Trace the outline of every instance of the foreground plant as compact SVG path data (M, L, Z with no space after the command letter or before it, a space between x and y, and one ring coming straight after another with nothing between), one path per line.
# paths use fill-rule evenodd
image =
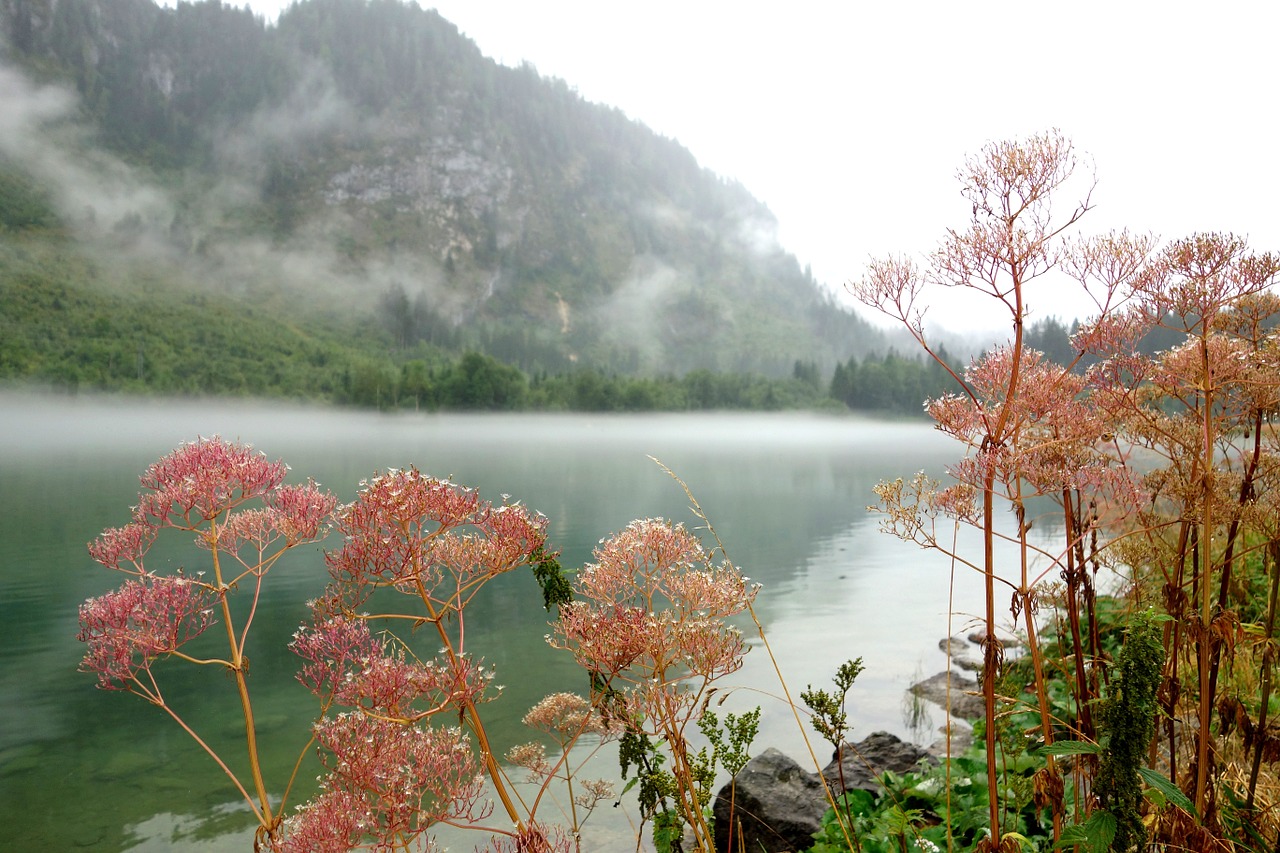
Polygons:
M873 261L854 293L899 321L958 383L956 392L928 402L925 409L943 431L963 442L968 455L949 470L949 486L924 476L880 485L877 492L886 530L949 555L981 574L985 633L982 681L989 823L982 849L1007 849L1018 842L1001 823L999 753L1029 733L1008 730L1022 702L996 690L1003 657L994 633L1002 586L1027 637L1030 679L1039 719L1033 741L1048 764L1034 778L1035 802L1052 810L1055 839L1079 839L1064 820L1090 821L1093 806L1118 795L1125 805L1105 808L1123 844L1142 845L1133 795L1102 794L1115 781L1095 750L1071 755L1069 787L1054 763L1053 741L1063 735L1073 743L1111 742L1120 718L1099 719L1111 667L1098 625L1096 573L1115 569L1138 609L1158 601L1170 618L1162 623L1164 675L1158 691L1163 744L1144 743L1149 764L1161 759L1204 825L1196 825L1188 809L1141 815L1159 841L1194 838L1196 844L1226 845L1235 834L1219 812L1219 794L1249 812L1241 822L1257 835L1256 779L1230 786L1221 775L1216 715L1239 719L1241 730L1259 732L1246 701L1221 695L1239 644L1247 630L1262 635L1263 625L1245 626L1239 616L1243 567L1280 535L1274 417L1280 407L1274 286L1280 278L1280 256L1251 253L1245 241L1228 234L1202 233L1161 246L1151 237L1119 232L1092 238L1066 238L1091 206L1092 183L1065 207L1058 201L1079 165L1069 142L1055 132L987 146L959 172L973 218L967 228L951 230L923 265L902 257ZM926 338L921 300L929 286L964 289L985 297L1010 319L1011 340L976 359L961 376ZM1075 363L1056 366L1022 344L1034 280L1051 276L1057 286L1074 279L1094 301L1099 313L1074 335ZM1041 496L1054 498L1061 515L1061 545L1033 545L1028 501ZM974 525L982 534L982 554L965 558L937 534L938 519ZM1050 600L1062 625L1058 660L1048 662L1040 646L1038 610ZM1049 697L1051 671L1064 674L1072 704L1067 715ZM1017 557L1002 566L994 555L1000 540L1015 546ZM1002 502L1012 510L1012 532L997 526L995 509ZM1250 674L1269 684L1268 660Z
M816 732L834 747L834 760L837 768L839 791L845 792L847 788L844 772L844 751L848 746L846 739L851 727L848 720L846 702L848 693L864 668L862 657L845 661L839 666L833 679L836 690L833 694L821 689L815 690L811 686L801 693L801 699L812 714L811 723ZM836 809L835 814L838 823L847 824L846 841L852 841L856 849L857 837L851 810ZM821 777L825 786L825 777ZM828 790L828 797L832 796Z
M1090 482L1088 452L1100 432L1075 400L1080 385L1065 368L1050 364L1023 345L1024 324L1029 311L1027 290L1036 279L1059 271L1070 250L1066 237L1090 208L1093 182L1087 179L1077 200L1064 206L1057 197L1078 180L1079 161L1069 141L1056 132L1019 141L988 144L958 172L963 194L973 207L968 228L950 230L922 268L906 257L872 261L865 278L851 288L859 299L903 323L923 349L957 380L957 391L930 402L926 409L942 430L964 443L970 454L950 470L956 484L946 489L920 477L909 486L885 484L877 491L888 529L928 547L943 550L981 574L984 595L982 692L985 706L985 744L988 755L996 755L999 702L996 688L1004 649L997 637L998 588L1011 592L1016 615L1023 615L1034 656L1036 639L1036 587L1041 579L1031 569L1026 501L1034 495L1063 495L1069 515L1075 493ZM1012 340L981 357L960 377L925 337L922 295L927 285L968 290L987 299L1011 321ZM982 534L981 558L966 560L943 545L929 526L939 512L976 527ZM1003 575L996 563L996 542L1004 537L997 529L994 512L1002 501L1015 511L1019 528L1013 536L1020 554L1016 570ZM996 762L988 761L989 849L1008 848L1002 836ZM1036 688L1043 738L1053 738L1042 673L1037 667ZM1068 539L1063 555L1075 555L1079 539ZM1114 295L1107 289L1099 299L1105 309ZM1053 805L1056 818L1062 813L1060 801Z
M691 747L692 728L704 718L716 681L740 669L746 648L741 633L726 621L747 610L759 590L727 560L716 565L697 539L682 526L659 519L632 522L626 529L601 543L574 583L575 601L563 606L549 641L553 647L568 650L589 673L597 707L623 727L621 758L624 776L635 766L643 817L655 820L655 835L667 849L675 849L687 828L698 851L714 850L714 838L707 815L715 771L713 759Z
M475 491L410 470L390 470L362 483L357 499L344 507L315 484L283 485L286 467L244 447L213 438L184 445L149 468L130 524L105 531L89 548L96 561L132 576L119 589L82 605L80 638L88 648L81 668L97 675L101 688L133 692L170 714L222 768L256 818L255 849L304 852L432 849L432 828L444 823L481 829L495 811L491 791L502 815L485 849L494 853L565 853L581 849L580 827L593 808L615 794L605 780L578 779L568 756L579 740L624 738L624 760L638 761L642 804L673 840L689 825L701 850L713 849L705 814L716 766L740 770L759 715L728 716L723 727L708 707L715 681L741 666L743 639L725 620L748 608L757 591L727 562L715 566L698 541L679 525L641 520L601 545L576 586L586 600L574 602L554 554L546 550L546 518L518 504L483 501ZM553 693L528 713L526 723L555 739L561 755L549 759L541 743L515 749L508 758L531 773L538 793L526 803L495 755L479 708L498 694L493 671L467 649L466 630L470 603L491 580L522 567L532 568L547 608L560 608L552 644L571 650L588 671L592 697ZM267 575L286 551L323 538L331 524L342 535L341 545L324 556L332 581L311 604L311 623L297 630L289 647L303 660L298 679L318 700L316 721L287 781L271 788L265 781L249 689L247 645ZM242 781L215 747L180 717L165 698L163 661L225 669L242 708L250 777ZM147 569L147 556L160 531L190 535L208 554L208 571L159 575ZM314 745L324 769L318 794L286 818L286 803L304 756ZM536 813L552 782L568 787L570 831L541 822ZM226 655L189 651L219 621L225 626ZM693 750L689 724L697 724L710 746ZM432 655L421 650L420 631L429 634ZM250 593L234 608L236 591Z
M264 780L248 680L248 660L245 651L268 573L289 549L324 538L337 499L314 484L283 485L287 467L249 448L216 437L185 444L148 468L141 478L143 488L129 524L106 530L88 548L93 559L108 568L134 576L116 590L85 602L80 609L80 640L88 645L80 669L97 675L99 688L132 692L170 715L224 771L257 819L259 842L274 837L283 818L283 801L273 803ZM247 781L233 772L220 753L179 715L165 698L161 662L171 659L219 669L231 676L211 683L233 685L242 712L249 769ZM147 566L147 556L162 530L189 537L208 554L208 569L189 576L180 569L172 574L155 574ZM225 656L195 657L182 649L220 621L225 628ZM234 598L247 590L247 602Z
M488 582L519 567L543 565L552 558L544 552L546 519L517 504L492 505L472 490L410 470L392 470L363 483L357 500L339 511L336 523L344 544L326 557L333 580L324 596L312 603L313 625L296 633L292 648L307 662L298 678L319 698L321 718L314 731L328 772L322 781L323 793L288 821L284 850L313 850L313 839L338 832L333 849L350 849L364 843L405 850L440 822L480 823L489 812L481 796L486 774L513 830L525 850L535 837L548 844L529 810L519 803L491 748L478 705L494 697L493 672L466 651L467 606ZM433 634L440 649L431 659L423 659L400 634L424 628Z
M617 739L622 730L621 721L608 719L587 699L577 694L561 692L549 695L534 706L522 719L525 725L552 738L560 749L559 757L549 758L543 742L533 741L513 747L506 754L508 762L528 770L530 781L538 785L540 799L548 790L548 783L552 781L562 782L567 790L570 825L569 830L576 849L581 850L581 829L600 802L616 799L615 786L609 781L597 778L581 779L578 774L595 750L576 764L571 764L571 750L584 737L595 737L597 746ZM532 808L536 812L538 807L536 801Z

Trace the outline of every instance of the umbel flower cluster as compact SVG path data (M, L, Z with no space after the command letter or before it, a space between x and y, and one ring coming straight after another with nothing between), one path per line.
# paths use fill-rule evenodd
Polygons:
M492 505L473 491L411 469L390 471L362 483L358 499L338 512L336 526L344 537L342 546L326 558L333 581L323 597L313 602L313 625L296 633L291 647L305 662L298 679L320 700L323 716L314 729L328 773L322 778L322 794L287 822L283 850L348 850L370 835L404 847L440 821L479 822L491 808L481 800L484 778L469 736L460 726L432 726L434 716L448 711L481 740L480 751L492 775L498 776L476 707L489 698L493 672L465 652L466 605L489 579L531 563L545 543L546 519L517 504ZM396 624L416 628L431 625L440 640L440 651L433 659L423 660L392 633ZM389 630L375 636L370 623L385 625ZM521 823L513 804L508 804L514 824ZM349 709L333 716L327 713L335 706Z
M214 625L218 608L227 606L227 596L247 579L253 580L255 602L266 573L285 550L322 538L337 499L314 484L282 485L288 467L244 446L215 437L185 444L149 467L141 478L142 489L131 521L123 527L106 529L89 547L90 556L103 566L135 576L116 590L87 601L80 607L81 639L89 647L80 669L97 675L100 687L137 692L157 704L164 703L150 669L157 659L174 653ZM213 578L208 573L160 575L148 570L145 557L164 528L191 534L197 546L212 552Z
M624 742L652 751L655 742L665 744L670 770L655 775L640 770L641 807L645 817L674 815L693 832L696 849L712 849L713 843L705 815L713 769L690 747L686 734L703 716L715 681L740 669L746 648L741 631L728 621L750 609L759 589L726 560L717 564L685 526L660 519L637 520L599 545L573 585L576 600L561 607L560 618L547 640L551 646L569 651L589 673L598 704L607 719L617 720L626 732ZM670 795L675 804L663 802Z
M130 523L104 531L88 548L94 561L128 576L119 588L82 605L80 638L88 647L80 668L95 675L101 688L137 693L174 719L225 773L258 821L254 849L320 852L359 849L432 849L431 827L440 823L483 826L498 808L502 815L487 851L581 851L580 825L597 805L616 796L608 780L578 778L569 753L576 747L630 737L671 755L668 813L690 824L706 848L705 793L715 761L692 756L684 732L704 713L714 681L739 669L746 645L728 620L750 608L757 591L727 560L717 564L685 527L658 519L640 520L601 544L571 591L546 543L547 520L517 503L485 501L473 490L411 470L388 470L361 483L356 500L344 506L313 482L286 486L287 466L217 437L185 444L147 469ZM493 671L465 647L468 606L489 580L522 567L532 567L548 607L560 606L549 644L570 652L588 672L591 696L553 692L527 713L525 724L557 743L556 756L541 741L509 750L508 762L526 769L539 792L527 802L515 793L489 742L478 707L497 696ZM284 552L325 537L332 527L342 539L324 558L331 579L289 645L302 661L297 677L319 703L303 754L316 750L324 769L316 796L299 807L288 803L302 757L284 783L268 785L261 763L245 653L267 577ZM248 775L178 714L162 691L165 660L224 669L231 677L210 684L232 683L243 715ZM157 574L148 569L147 556L164 530L190 537L204 558L200 572ZM567 786L570 827L544 826L535 813L552 783ZM191 653L187 645L219 625L225 628L225 654L210 635ZM420 649L424 632L435 653Z
M745 648L742 633L725 621L747 610L759 589L727 562L714 566L699 540L680 525L660 519L637 520L594 550L595 561L586 565L575 582L576 600L561 608L560 618L548 640L553 647L569 650L598 683L614 686L629 685L626 701L630 713L648 717L665 711L672 703L687 704L695 698L676 688L684 681L711 681L740 669Z

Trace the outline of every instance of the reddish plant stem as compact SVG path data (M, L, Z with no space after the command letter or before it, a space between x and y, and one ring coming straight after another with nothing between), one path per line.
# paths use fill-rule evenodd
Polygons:
M263 827L269 832L273 831L276 821L262 774L252 706L245 675L245 660L242 647L237 639L227 594L227 588L223 583L217 542L217 527L216 521L211 524L210 535L213 546L211 550L213 567L220 594L220 602L230 650L230 670L234 676L245 725L246 742L251 772L260 807L254 809Z
M1199 634L1197 642L1199 689L1197 756L1194 804L1201 815L1205 814L1208 795L1207 787L1209 771L1211 726L1213 714L1213 686L1210 680L1212 648L1215 644L1212 637L1213 601L1212 592L1214 509L1212 481L1215 438L1213 413L1214 393L1206 325L1199 339L1201 370L1200 378L1203 388L1200 453L1203 467L1201 483L1202 508L1201 523L1201 551L1199 565Z
M1273 539L1268 544L1267 553L1269 557L1271 581L1264 636L1265 643L1262 663L1260 712L1257 727L1258 734L1253 755L1247 792L1246 809L1253 809L1263 750L1266 740L1266 734L1271 687L1271 674L1273 659L1271 640L1273 636L1277 605L1277 598L1280 591L1280 540Z
M1241 523L1241 513L1254 496L1254 484L1261 458L1262 440L1263 414L1261 410L1254 410L1252 429L1254 438L1252 453L1242 477L1238 498L1238 511L1233 515L1228 527L1222 560L1222 566L1217 603L1217 612L1224 612L1228 606L1229 588L1233 570L1235 545L1238 540ZM1221 645L1216 643L1213 647L1210 676L1210 692L1215 695L1221 660Z

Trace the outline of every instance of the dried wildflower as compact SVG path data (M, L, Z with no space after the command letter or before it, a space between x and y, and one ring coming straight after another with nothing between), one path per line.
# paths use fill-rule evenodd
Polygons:
M616 797L615 787L612 782L602 779L583 779L579 781L582 792L575 796L575 802L578 806L589 809L601 802L611 800Z
M607 734L614 731L615 725L598 712L586 698L574 693L562 692L548 695L538 702L523 718L523 725L549 733L573 736L586 732L598 734Z
M540 742L532 741L509 748L506 754L506 760L512 765L523 768L529 771L529 781L539 783L549 775L552 768L546 756L546 746Z
M545 828L537 824L532 824L523 831L510 836L492 837L484 848L477 848L477 853L572 853L576 848L571 838L558 827Z

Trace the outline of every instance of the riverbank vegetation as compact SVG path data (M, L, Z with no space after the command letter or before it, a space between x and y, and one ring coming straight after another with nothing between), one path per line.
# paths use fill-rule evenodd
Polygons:
M1280 256L1256 253L1233 234L1202 233L1166 242L1123 231L1087 238L1075 233L1092 206L1095 184L1066 138L1049 132L1023 141L989 144L958 172L973 218L967 227L948 230L937 249L919 261L901 256L874 261L854 289L859 298L904 324L927 354L938 356L920 322L921 295L930 284L965 290L1008 314L1012 338L954 375L954 390L928 402L928 414L967 451L941 482L921 475L880 485L876 507L887 531L946 554L985 591L980 758L984 777L984 830L961 846L986 852L1053 846L1094 850L1263 850L1278 844L1280 800L1270 762L1278 754L1270 692L1280 532L1274 418L1280 405L1280 358L1274 327L1280 316ZM1027 345L1026 294L1042 277L1060 287L1073 282L1093 297L1099 315L1072 335L1073 358L1060 365ZM1016 667L1007 666L997 632L1006 609L1023 632L1027 651ZM1026 532L1050 515L1063 533L1057 548L1032 545ZM957 524L977 528L982 544L977 554L956 550L952 530ZM996 560L1000 541L1015 547L1017 560ZM1013 513L1013 532L1001 532L995 513ZM1154 350L1140 345L1158 334L1169 346ZM948 821L945 810L916 822Z

